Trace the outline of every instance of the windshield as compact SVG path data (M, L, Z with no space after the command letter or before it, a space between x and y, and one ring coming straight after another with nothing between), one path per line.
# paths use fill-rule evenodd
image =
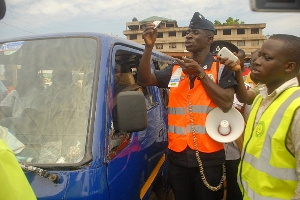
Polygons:
M76 163L81 161L85 154L85 149L93 80L96 59L97 43L95 39L89 38L54 38L52 39L44 39L25 41L16 41L5 43L0 43L0 110L0 136L11 148L20 162L24 163L47 164Z

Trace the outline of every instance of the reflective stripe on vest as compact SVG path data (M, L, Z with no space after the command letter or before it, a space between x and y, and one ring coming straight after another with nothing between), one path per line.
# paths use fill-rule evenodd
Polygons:
M193 113L209 113L213 108L205 106L194 105L192 108ZM174 107L168 109L168 113L174 115L185 115L189 113L186 113L186 108L174 108ZM186 130L185 127L181 127L169 125L169 132L175 133L180 135L184 135ZM197 133L201 134L205 134L206 132L205 126L198 125L194 125L196 132ZM188 130L188 132L192 132L192 128L189 124L187 128Z
M189 77L182 72L180 81L178 87L171 87L169 92L168 117L168 127L169 149L170 149L176 152L180 152L184 150L187 146L195 150L194 142L193 141L192 130L190 112L194 113L193 114L193 122L195 130L197 143L198 143L198 150L201 152L211 153L212 152L218 151L224 148L222 143L217 142L210 138L207 133L205 127L205 123L207 115L216 105L211 101L202 85L201 81L196 79L194 83L194 88L190 89ZM212 66L209 70L205 70L206 74L216 83L218 79L218 75L216 62L213 62ZM179 68L179 65L174 65L172 74ZM189 111L189 103L188 101L190 97L191 103L191 111Z
M246 150L244 158L239 167L239 171L242 175L242 185L245 190L244 198L247 199L289 199L294 195L297 185L296 160L286 148L285 141L291 123L295 112L300 106L300 87L293 87L283 92L269 107L263 114L253 130L255 117L262 100L260 94L254 101L252 110L249 117L245 133L244 143L243 145Z

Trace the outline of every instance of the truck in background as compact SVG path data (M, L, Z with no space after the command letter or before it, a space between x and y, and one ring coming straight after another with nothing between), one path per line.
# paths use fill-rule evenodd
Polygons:
M141 87L136 84L136 75L138 71L138 66L144 47L128 40L109 35L94 33L60 33L48 35L34 36L0 41L0 79L6 86L10 85L15 89L3 98L0 105L0 128L6 133L4 139L13 150L23 169L38 199L100 199L107 200L170 199L165 182L167 139L167 110L168 94L167 90L154 87ZM154 50L152 56L152 70L161 69L172 62L172 58ZM9 96L13 96L14 102L10 102Z

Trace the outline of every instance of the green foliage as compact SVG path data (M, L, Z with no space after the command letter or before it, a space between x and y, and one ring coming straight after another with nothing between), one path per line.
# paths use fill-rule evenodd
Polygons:
M220 21L216 20L214 21L214 25L222 25L222 23Z
M225 21L227 22L221 23L220 21L216 20L214 21L214 25L232 25L241 24L245 24L245 22L243 21L238 20L240 19L234 19L231 17L227 17L229 18Z

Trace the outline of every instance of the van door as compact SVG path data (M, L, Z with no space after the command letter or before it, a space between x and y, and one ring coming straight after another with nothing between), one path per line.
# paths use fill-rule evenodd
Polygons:
M164 106L161 99L158 87L148 87L142 88L136 84L136 77L138 70L139 61L143 52L138 49L118 45L114 47L111 55L112 65L110 71L111 86L108 90L108 96L111 97L110 102L111 117L109 117L111 121L108 136L108 141L109 147L107 148L106 157L108 184L111 199L126 199L131 200L138 199L142 199L152 186L154 182L149 182L144 186L151 173L156 169L157 171L155 176L160 176L161 171L165 156L165 152L167 147L167 129L163 114ZM121 92L130 90L139 91L144 94L147 107L148 121L148 126L146 130L138 132L129 133L119 130L117 123L116 108L116 95ZM141 193L142 186L143 188Z

